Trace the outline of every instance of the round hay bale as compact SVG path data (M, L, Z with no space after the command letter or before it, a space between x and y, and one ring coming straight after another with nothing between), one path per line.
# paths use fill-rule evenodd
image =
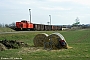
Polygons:
M6 48L1 42L0 44L0 51L2 51L6 50Z
M46 48L52 47L49 49L56 49L67 48L67 43L64 37L59 33L51 33L53 34L49 35L47 40L45 40L46 44L48 42L50 43L45 45L48 46ZM51 45L52 45L52 46L51 47Z
M40 33L42 34L38 34L35 36L33 41L35 46L38 47L43 47L44 45L45 40L49 39L47 38L48 36L48 34L44 33Z

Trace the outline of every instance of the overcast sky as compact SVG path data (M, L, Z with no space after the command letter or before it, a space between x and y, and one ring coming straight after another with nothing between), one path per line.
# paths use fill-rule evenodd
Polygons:
M0 0L0 23L9 24L13 22L24 20L29 20L29 9L31 9L31 17L32 23L36 23L47 24L48 21L49 23L49 15L51 15L51 20L52 20L51 24L62 25L70 25L74 23L76 18L78 17L81 24L90 24L90 0Z

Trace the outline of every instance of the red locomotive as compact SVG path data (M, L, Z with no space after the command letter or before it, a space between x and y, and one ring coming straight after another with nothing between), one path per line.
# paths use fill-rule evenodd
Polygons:
M16 22L16 30L32 30L33 28L33 24L28 21L24 20L20 21L22 22Z
M30 21L23 20L20 22L16 22L16 28L15 29L20 31L23 30L21 31L25 30L29 30L40 31L46 31L57 30L61 30L62 28L62 26L50 25L39 24L35 24L28 22Z

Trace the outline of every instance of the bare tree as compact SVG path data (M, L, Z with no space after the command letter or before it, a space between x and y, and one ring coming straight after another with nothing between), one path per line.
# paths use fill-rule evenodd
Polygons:
M75 20L75 24L74 22L73 26L76 26L80 24L78 16Z
M9 25L7 24L5 24L5 27L9 27Z
M0 27L2 27L2 24L0 22Z
M9 28L15 29L16 25L15 27L15 22L14 22L10 24L9 23Z

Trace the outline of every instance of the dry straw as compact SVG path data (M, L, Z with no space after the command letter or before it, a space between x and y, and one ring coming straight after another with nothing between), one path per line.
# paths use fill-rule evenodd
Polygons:
M0 51L6 50L6 48L1 42L0 45Z
M56 49L67 48L68 45L64 37L59 33L51 33L53 34L49 35L47 40L45 41L47 42L51 42L49 43L53 46L51 46L52 49ZM63 46L59 43L61 42L59 41L64 40L65 45ZM50 47L49 44L48 47Z
M53 33L48 36L48 35L49 34L44 33L36 35L33 41L35 46L38 47L43 47L43 45L45 49L55 49L53 50L65 48L65 49L69 48L73 48L71 47L69 47L64 37L62 37L64 36L59 33Z
M44 33L40 33L42 34L37 34L34 39L33 41L35 46L38 47L43 47L44 45L44 41L48 39L48 34Z

